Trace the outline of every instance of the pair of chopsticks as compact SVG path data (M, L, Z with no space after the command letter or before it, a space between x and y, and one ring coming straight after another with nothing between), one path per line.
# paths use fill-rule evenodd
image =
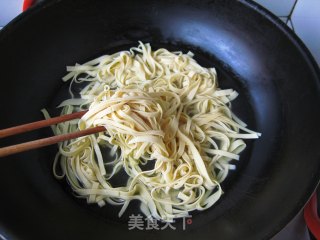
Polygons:
M10 155L26 151L39 148L50 145L60 142L80 137L100 132L105 131L105 127L99 126L97 127L89 128L84 130L66 134L59 135L41 139L36 140L23 143L0 148L0 157L4 157ZM21 125L5 129L0 130L0 139L6 137L38 129L57 124L63 122L75 119L81 118L87 111L82 111L80 112L76 112L74 113L39 121Z

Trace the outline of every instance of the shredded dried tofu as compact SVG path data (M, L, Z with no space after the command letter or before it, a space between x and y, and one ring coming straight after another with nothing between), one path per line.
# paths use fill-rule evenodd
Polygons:
M237 97L237 92L231 89L222 90L218 86L215 68L204 68L195 61L192 53L172 52L162 48L152 52L150 44L144 44L140 42L139 46L110 55L105 55L84 64L67 67L68 74L62 80L71 81L70 93L73 84L88 83L80 92L80 96L68 99L61 103L62 115L84 109L89 110L80 120L59 124L52 129L56 135L97 126L104 126L107 131L94 135L86 136L59 144L59 150L54 162L54 176L59 179L66 177L72 188L78 195L87 199L88 203L96 203L101 207L106 203L123 206L119 214L122 215L132 200L141 200L141 211L150 217L170 222L175 218L187 216L190 211L208 209L222 196L221 182L226 179L229 169L233 170L241 152L246 146L242 139L257 138L261 135L246 128L245 124L231 112L231 101ZM123 168L128 176L128 182L121 187L113 187L110 181ZM110 148L113 159L104 159L102 152ZM152 170L141 170L148 163L153 165ZM43 109L44 114L48 118L48 113ZM59 165L62 172L57 171Z

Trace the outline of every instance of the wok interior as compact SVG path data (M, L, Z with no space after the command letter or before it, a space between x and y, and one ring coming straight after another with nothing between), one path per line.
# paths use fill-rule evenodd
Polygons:
M233 88L241 94L233 103L233 110L252 129L262 133L261 139L246 141L248 147L241 155L236 169L222 185L225 193L219 202L209 210L193 213L193 224L184 232L166 230L157 233L157 239L183 234L188 239L200 235L211 235L226 239L257 239L270 237L282 228L302 207L317 183L320 151L316 144L320 129L316 127L320 117L313 112L319 99L319 73L301 45L278 21L269 20L252 8L250 4L231 1L182 1L178 3L162 1L116 1L111 4L104 1L97 1L93 4L83 0L77 1L68 0L45 2L10 25L0 34L0 68L2 72L0 95L2 113L0 121L1 128L42 119L40 108L48 108L51 113L56 113L55 106L67 97L68 84L61 81L66 66L84 62L100 55L127 49L137 45L138 41L149 42L154 49L162 47L172 50L193 51L196 59L204 67L217 67L219 84L223 88ZM2 162L0 187L5 195L2 199L0 226L8 236L31 237L36 225L40 235L53 239L58 236L84 238L117 234L135 237L156 234L152 232L128 232L127 221L129 215L139 213L137 202L133 203L123 218L118 219L117 214L120 208L89 206L82 200L75 198L66 183L58 182L52 175L52 161L57 150L55 146L4 158ZM1 140L1 146L51 135L50 129L43 130Z

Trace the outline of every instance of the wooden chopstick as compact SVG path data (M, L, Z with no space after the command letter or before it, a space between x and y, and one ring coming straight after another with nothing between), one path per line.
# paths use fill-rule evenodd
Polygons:
M66 134L59 135L41 139L31 141L6 147L0 148L0 157L4 157L10 155L33 149L39 148L50 145L55 144L59 142L68 140L100 132L105 131L105 127L99 126L97 127L89 128L84 130ZM78 112L48 119L26 124L21 125L1 130L0 131L0 138L2 138L22 133L41 128L67 121L80 118L88 111L82 111Z
M0 130L0 138L8 137L9 136L18 134L38 129L52 125L63 122L79 118L80 118L88 111L79 111L81 112L77 112L70 114L60 116L51 118L44 120L34 122L13 127L8 128Z
M28 142L10 146L6 147L0 148L0 157L3 157L14 154L29 150L35 149L54 144L63 141L69 140L75 138L100 132L105 131L105 127L101 126L97 126L99 127L89 128L84 130L66 134L54 136L42 139L40 139Z

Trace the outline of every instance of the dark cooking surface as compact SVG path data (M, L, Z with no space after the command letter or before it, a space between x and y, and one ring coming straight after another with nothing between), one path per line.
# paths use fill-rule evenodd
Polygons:
M0 69L2 73L0 96L1 107L4 113L0 120L1 128L42 118L39 109L51 106L63 87L60 80L64 73L65 65L83 61L96 56L137 45L138 40L177 50L192 49L202 64L217 66L222 86L231 86L240 92L240 97L234 105L234 109L252 128L262 132L262 138L256 141L248 141L249 148L241 157L238 169L225 184L226 193L216 206L204 212L194 214L192 226L185 232L171 231L148 232L128 231L125 219L107 218L116 211L107 207L99 212L95 207L86 207L82 201L76 201L66 189L52 177L51 168L55 147L30 152L6 158L0 170L0 188L6 195L1 199L0 212L0 225L6 235L25 239L40 236L47 239L56 239L60 237L86 239L95 236L127 235L134 239L139 236L157 239L180 236L186 239L215 237L219 239L256 239L267 238L279 231L302 207L318 181L320 148L316 147L320 129L316 127L320 117L316 111L319 100L319 72L314 63L301 45L278 20L269 21L257 12L253 11L256 5L230 1L162 1L114 1L111 6L109 1L97 1L94 5L86 1L63 0L52 4L42 4L10 25L0 33ZM46 135L50 132L45 130L22 137L10 138L1 145Z

